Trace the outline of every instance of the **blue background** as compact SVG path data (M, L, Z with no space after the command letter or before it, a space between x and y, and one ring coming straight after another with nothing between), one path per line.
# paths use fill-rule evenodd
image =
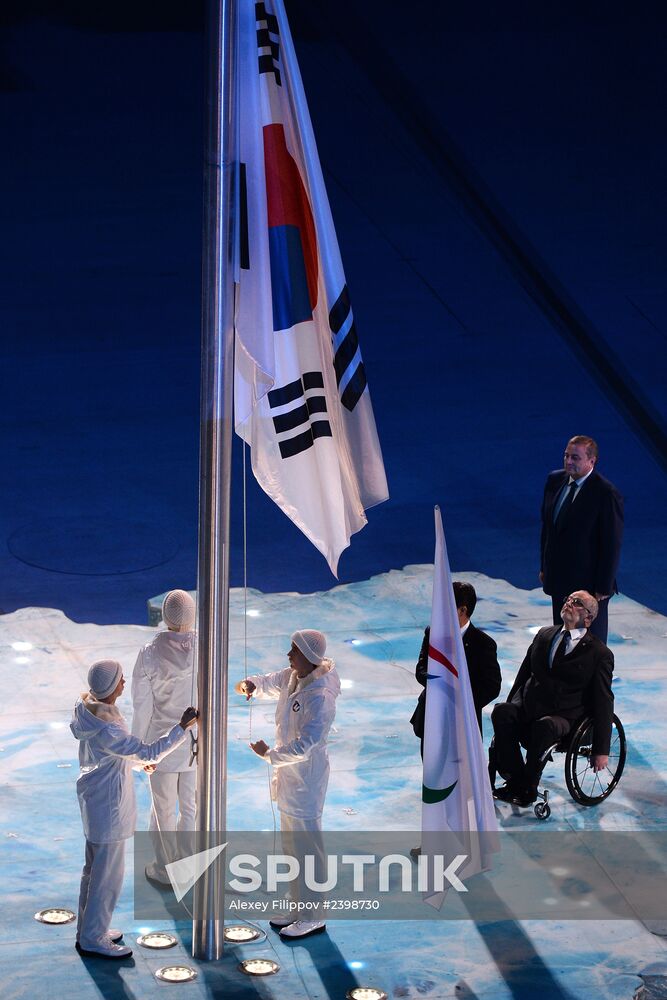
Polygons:
M287 4L330 197L392 493L340 560L341 583L433 558L433 503L442 507L452 569L484 572L528 589L537 585L539 509L545 474L560 463L565 440L574 433L591 433L601 444L600 470L625 494L627 530L618 582L623 592L667 613L665 379L667 300L665 289L665 9L641 4L628 7L471 3L463 10L418 1L404 5L293 0ZM195 587L196 573L204 47L202 11L198 5L118 3L103 11L76 2L6 4L0 68L0 124L3 135L0 268L2 491L1 610L33 605L60 607L74 620L146 622L145 599L174 586ZM248 583L264 591L326 589L335 583L322 558L248 477ZM235 444L232 583L243 580L241 447Z

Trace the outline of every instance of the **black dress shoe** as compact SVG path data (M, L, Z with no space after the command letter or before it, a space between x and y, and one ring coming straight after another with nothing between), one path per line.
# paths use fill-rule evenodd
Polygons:
M521 807L527 807L533 804L537 798L537 791L525 790L514 794L509 800L513 805Z
M494 788L492 792L493 798L506 802L510 802L517 793L517 790L508 784L506 784L498 788Z

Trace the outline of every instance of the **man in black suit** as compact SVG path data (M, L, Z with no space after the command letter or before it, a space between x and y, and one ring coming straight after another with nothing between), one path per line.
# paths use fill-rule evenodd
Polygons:
M495 797L522 806L530 805L537 798L537 787L544 766L540 758L547 748L567 735L575 721L587 713L593 718L592 767L596 772L605 768L608 762L614 702L611 686L614 662L612 651L589 630L597 614L598 602L587 592L580 589L566 598L561 611L563 624L540 629L529 648L505 703L496 704L492 713L495 741L495 767L508 784L494 792ZM526 761L522 757L521 744L527 747Z
M453 588L473 697L480 733L482 732L482 708L496 698L501 689L501 674L496 653L496 643L490 636L475 627L470 620L476 606L477 598L474 587L468 582L453 581ZM423 745L429 638L431 628L427 627L415 671L416 678L424 687L411 720L415 734L421 739Z
M595 471L598 454L597 444L591 437L579 435L570 439L564 452L564 469L551 472L546 481L542 506L541 561L540 579L545 593L552 597L553 619L555 625L561 623L560 612L564 598L576 588L586 589L599 602L599 612L592 627L592 632L606 643L608 622L608 601L612 594L617 592L616 575L620 554L623 529L623 500L614 485Z

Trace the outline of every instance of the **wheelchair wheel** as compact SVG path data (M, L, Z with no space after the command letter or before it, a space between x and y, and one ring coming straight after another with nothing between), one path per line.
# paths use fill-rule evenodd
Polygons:
M593 722L590 718L583 719L572 734L565 762L565 776L568 789L575 802L588 806L597 805L610 795L620 780L626 760L626 741L623 726L615 714L613 718L608 764L604 771L594 772L590 760L592 748Z
M547 802L539 802L534 807L534 813L537 819L545 821L550 817L551 813L551 808Z

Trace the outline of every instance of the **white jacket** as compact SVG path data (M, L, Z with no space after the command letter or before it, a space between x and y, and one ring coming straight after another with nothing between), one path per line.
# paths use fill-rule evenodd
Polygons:
M326 744L330 728L335 716L335 702L340 692L340 682L332 660L326 659L312 673L300 680L291 668L249 678L256 686L253 697L278 697L276 712L276 742L264 757L274 766L274 796L280 811L299 818L315 818L320 816L323 810L329 775L329 764Z
M190 632L161 631L139 653L133 672L131 689L133 705L132 733L142 741L150 742L156 739L179 721L184 710L191 705L196 697L196 681L193 685L195 632ZM183 745L165 758L158 766L158 771L177 772L190 769L191 741L189 735Z
M80 774L76 785L85 836L92 843L105 843L127 839L134 834L136 823L136 809L132 765L138 762L155 762L184 740L185 732L179 725L174 726L168 733L151 744L147 744L130 734L125 720L116 706L97 701L91 694L85 692L76 703L70 729L79 743Z

